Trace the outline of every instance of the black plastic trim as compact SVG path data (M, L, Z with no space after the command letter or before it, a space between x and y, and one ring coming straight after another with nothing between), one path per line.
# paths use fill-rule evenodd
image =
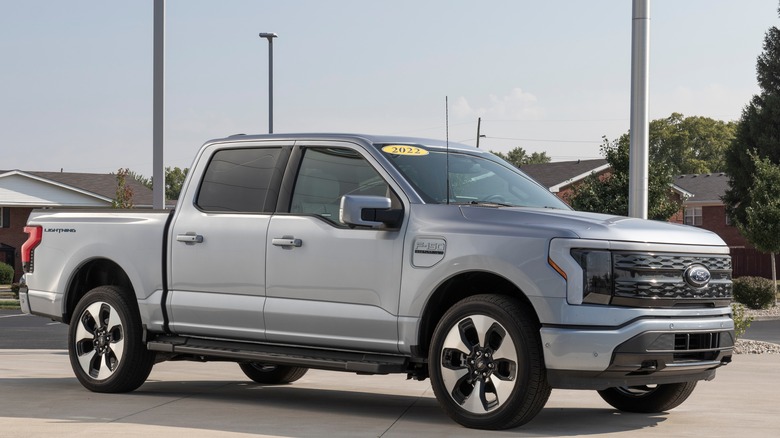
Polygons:
M372 374L405 373L409 371L409 356L337 350L329 350L246 342L242 342L174 336L161 336L147 343L148 350L172 354L172 359L191 359L200 361L217 360L249 361L273 364L288 365L328 370Z
M164 226L162 242L163 242L162 249L162 286L161 309L163 320L163 329L165 333L170 333L169 324L169 317L166 303L169 292L168 277L168 248L169 244L168 240L170 228L175 211L175 209L171 209Z

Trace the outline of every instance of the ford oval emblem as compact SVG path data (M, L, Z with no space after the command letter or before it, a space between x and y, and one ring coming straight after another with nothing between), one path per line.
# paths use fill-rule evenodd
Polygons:
M695 264L688 267L684 273L683 277L686 283L695 288L703 288L707 286L711 278L710 271L704 266L699 264Z

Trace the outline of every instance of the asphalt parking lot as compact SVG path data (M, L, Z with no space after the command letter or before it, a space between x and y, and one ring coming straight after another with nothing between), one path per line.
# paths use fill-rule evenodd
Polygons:
M473 431L453 423L438 407L428 382L406 381L402 375L368 376L313 370L293 385L271 386L256 384L247 380L234 363L215 363L166 362L156 365L148 381L137 391L127 394L96 394L83 389L72 374L66 352L61 350L0 349L0 437L168 436L209 437L271 436L276 437L401 437L436 436L459 437L488 436L689 437L776 436L780 426L780 382L776 373L780 368L780 355L739 355L732 364L719 370L717 378L710 382L701 382L689 400L672 412L657 414L623 414L609 407L595 392L554 390L548 404L538 417L523 427L510 431L495 432Z
M66 350L67 326L42 318L22 315L17 311L1 311L0 318L0 437L77 437L93 435L124 436L186 434L188 438L220 436L269 436L280 437L341 436L366 437L437 436L457 437L486 436L703 436L714 437L739 435L752 437L775 436L780 428L780 377L780 355L735 355L733 363L719 370L715 381L701 382L689 400L672 412L650 415L621 413L611 408L593 391L554 390L546 408L530 423L513 431L488 432L468 430L452 422L438 407L428 382L406 381L402 375L368 376L313 370L293 385L267 386L249 381L234 363L167 362L156 365L148 381L139 390L128 394L96 394L83 389L71 371ZM778 343L777 321L754 323L752 337Z

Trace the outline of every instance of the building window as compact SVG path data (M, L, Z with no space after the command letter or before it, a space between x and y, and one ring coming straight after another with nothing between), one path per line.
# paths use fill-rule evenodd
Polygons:
M701 226L702 224L702 207L691 207L685 209L685 213L684 222L686 225Z
M0 228L10 228L10 208L6 207L0 207Z

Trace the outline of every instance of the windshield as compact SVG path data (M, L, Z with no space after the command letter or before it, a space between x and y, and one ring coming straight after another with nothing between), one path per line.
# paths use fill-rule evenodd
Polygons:
M571 209L546 189L536 183L509 164L497 158L492 159L459 151L444 151L427 149L423 146L401 145L378 145L379 149L411 184L426 203L444 203L546 208ZM449 168L449 191L445 173Z

